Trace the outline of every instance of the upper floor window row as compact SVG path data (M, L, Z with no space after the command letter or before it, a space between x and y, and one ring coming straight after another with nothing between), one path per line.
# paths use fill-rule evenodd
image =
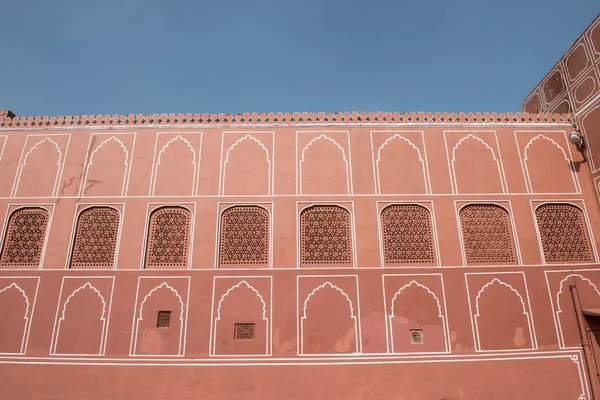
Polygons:
M299 207L298 224L298 266L310 268L350 268L357 265L356 236L351 208L335 204L308 204ZM396 267L407 266L434 266L440 263L432 211L422 204L388 204L381 209L379 215L382 266ZM215 265L219 268L272 268L273 238L271 211L267 205L233 205L221 209ZM521 265L516 232L509 210L500 204L486 203L471 203L457 208L457 212L464 265ZM192 246L194 242L194 207L190 205L171 205L149 209L141 268L154 269L185 269L191 267ZM534 210L537 229L544 262L550 264L595 262L595 257L585 214L577 205L566 203L542 203ZM78 269L108 269L115 268L122 222L121 210L111 206L92 206L81 209L76 219L67 267ZM4 268L36 268L41 265L45 251L49 226L52 216L48 207L18 207L10 212L3 234L0 256L0 266Z
M296 132L296 147L289 146L275 149L274 132L222 132L220 156L202 159L202 132L177 133L161 132L156 134L152 154L145 154L144 158L152 158L152 163L133 162L136 133L91 133L85 160L66 164L66 156L73 157L74 151L68 152L71 134L29 135L25 141L10 193L11 197L30 198L69 196L116 197L132 195L191 197L201 195L237 196L254 195L270 196L279 194L316 195L367 193L395 195L445 193L462 194L547 193L565 194L582 192L572 160L571 147L564 131L540 132L516 131L514 136L498 138L496 131L445 131L437 144L436 157L443 151L448 163L429 164L425 136L421 131L370 131L371 154L357 151L348 131ZM275 185L275 154L278 158L288 160L283 166L288 177ZM430 174L449 176L450 181L442 187L432 188ZM216 177L210 188L200 188L202 171ZM133 169L136 177L146 175L146 179L129 180ZM357 180L355 174L369 175L369 179ZM505 174L507 166L521 170ZM361 169L353 167L353 163L360 161ZM0 141L7 141L6 136L0 136Z

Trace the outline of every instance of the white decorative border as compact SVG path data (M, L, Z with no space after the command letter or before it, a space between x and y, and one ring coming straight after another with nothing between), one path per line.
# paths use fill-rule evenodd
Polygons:
M3 285L2 281L7 280L35 280L36 282L35 290L33 296L33 300L30 304L29 298L23 289L14 281L0 290L0 293L10 288L14 288L20 291L25 298L27 305L27 310L24 318L27 319L21 342L21 351L18 353L14 353L0 352L0 356L5 356L24 355L26 354L29 338L31 325L35 309L38 291L39 287L40 277L24 276L0 276L0 285Z

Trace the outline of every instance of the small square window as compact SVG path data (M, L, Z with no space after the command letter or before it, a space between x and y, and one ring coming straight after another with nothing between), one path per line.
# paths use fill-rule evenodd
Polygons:
M423 334L422 330L418 329L419 330L415 329L414 330L410 330L410 336L411 344L423 344Z
M169 327L170 323L171 311L160 311L158 312L157 323L157 327L160 328Z
M249 340L254 339L254 328L255 324L253 323L236 323L235 325L234 340Z

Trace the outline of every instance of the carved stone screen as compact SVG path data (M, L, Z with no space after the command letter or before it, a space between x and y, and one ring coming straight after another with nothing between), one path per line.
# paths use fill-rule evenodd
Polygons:
M148 235L145 263L145 268L186 268L188 264L188 252L190 239L191 211L181 207L163 207L156 210L151 214Z
M435 263L431 218L429 210L421 206L415 205L390 205L383 209L381 213L381 218L384 252L385 265L412 264L431 264Z
M5 266L15 266L38 267L40 263L49 219L49 213L45 209L37 208L23 208L16 211L11 214L5 234L4 242L0 259L0 265Z
M237 206L225 210L222 214L221 220L220 243L220 265L237 265L241 264L264 265L268 265L269 259L269 215L268 211L261 207L255 206Z
M108 207L93 207L80 213L77 223L76 232L70 266L72 268L112 268L114 265L118 235L120 218L119 213L116 209Z
M586 225L582 211L577 207L567 204L549 204L538 207L536 211L536 216L539 233L542 244L545 261L550 263L557 262L589 262L593 261L593 257L590 242Z
M300 217L301 233L301 265L308 265L323 264L334 265L352 265L352 247L350 213L346 210L337 206L313 206L303 210Z
M461 209L460 216L465 256L467 265L498 264L512 264L516 263L515 249L511 229L510 217L507 211L501 207L489 204L475 204L473 205L468 205Z

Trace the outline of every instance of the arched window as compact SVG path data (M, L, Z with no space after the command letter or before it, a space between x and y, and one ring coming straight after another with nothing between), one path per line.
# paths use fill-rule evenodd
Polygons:
M415 205L391 205L384 208L381 213L381 219L384 253L384 259L385 265L426 264L431 264L435 263L431 218L429 210L423 206Z
M500 264L516 264L517 260L512 232L510 217L507 211L503 208L499 206L491 204L473 204L465 206L461 209L459 214L463 240L465 257L467 265Z
M114 265L118 235L120 218L119 211L110 207L92 207L80 212L77 222L76 232L70 264L70 268L112 268Z
M306 265L325 264L329 265L352 266L352 246L350 213L344 208L337 206L310 206L303 210L300 215L301 255L301 264Z
M40 263L45 240L49 217L49 212L41 208L20 208L10 215L4 238L4 242L0 259L0 265L9 267L13 266L30 267L38 267Z
M186 268L188 265L188 254L190 239L191 213L188 209L181 207L162 207L152 212L149 225L145 261L145 268Z
M582 210L575 206L568 204L546 204L538 207L535 212L540 237L543 249L544 257L545 261L550 263L557 262L590 262L594 260L590 241L586 224Z
M236 206L227 209L222 213L220 231L220 265L238 265L242 264L257 265L268 265L269 261L269 215L268 211L261 207L255 206Z

